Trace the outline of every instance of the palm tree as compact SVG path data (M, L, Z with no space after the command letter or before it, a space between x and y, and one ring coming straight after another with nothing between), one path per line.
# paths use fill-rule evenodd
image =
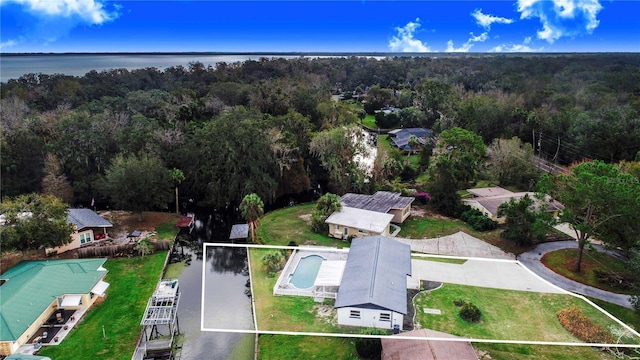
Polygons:
M412 152L416 151L419 146L420 146L420 142L418 137L414 135L410 135L409 139L408 140L408 147L409 145L407 160L407 166L409 163L409 159Z
M239 206L241 211L242 216L248 223L252 242L255 242L257 238L256 230L259 223L259 219L264 213L264 204L260 197L256 193L252 193L245 196Z
M174 168L170 172L170 177L175 187L175 194L176 210L176 214L179 214L179 206L178 191L178 187L185 179L184 173L179 169Z

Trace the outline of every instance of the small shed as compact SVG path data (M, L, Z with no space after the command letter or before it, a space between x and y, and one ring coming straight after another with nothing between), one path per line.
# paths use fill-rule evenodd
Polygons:
M232 226L231 232L229 238L231 240L245 240L248 238L249 234L249 225L247 224L236 224Z

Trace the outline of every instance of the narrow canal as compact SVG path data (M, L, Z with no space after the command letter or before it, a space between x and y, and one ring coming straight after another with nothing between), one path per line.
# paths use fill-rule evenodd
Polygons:
M193 360L254 359L255 335L233 332L201 331L201 302L204 298L204 314L202 324L205 329L219 329L250 330L254 329L251 299L245 293L248 278L247 255L245 249L224 247L207 247L207 252L203 254L203 243L227 243L232 225L244 222L233 209L219 211L200 209L189 215L195 217L195 227L190 235L182 238L174 253L178 261L183 262L186 266L179 278L181 294L178 316L182 338L182 348L177 358L181 360ZM280 208L314 200L320 196L322 187L317 185L316 189L296 195L283 197L265 207L266 212Z
M208 212L197 212L195 216L195 227L190 236L185 237L181 236L174 253L176 260L183 262L186 266L179 278L180 288L182 293L178 310L178 319L182 336L181 349L176 355L179 360L228 359L254 359L254 334L201 331L201 305L204 298L204 316L202 323L206 329L253 329L252 313L250 298L243 292L249 278L246 265L246 250L220 247L209 247L207 252L203 255L203 244L207 242L227 242L230 227L236 221L233 214L222 215ZM203 272L205 286L203 290Z

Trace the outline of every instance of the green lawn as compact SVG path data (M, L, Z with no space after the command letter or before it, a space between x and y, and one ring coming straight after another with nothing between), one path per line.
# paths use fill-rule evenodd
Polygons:
M301 296L273 296L273 288L280 273L273 277L269 277L262 265L261 258L271 249L250 249L249 253L251 264L251 272L256 315L259 330L282 331L309 332L355 333L359 328L338 326L336 321L329 317L321 317L317 316L319 306L324 304L315 303L313 298ZM333 309L332 300L325 300L327 307Z
M585 248L581 264L581 271L577 272L573 270L577 256L577 249L564 249L551 252L544 255L542 259L543 264L555 272L565 277L590 286L613 292L627 294L635 294L632 290L627 290L617 287L613 287L600 281L595 274L596 270L612 271L621 274L632 275L628 273L625 263L602 252Z
M362 121L363 125L371 129L378 129L378 126L375 121L375 116L373 115L366 115L366 116Z
M557 311L570 306L577 306L593 321L607 330L610 326L621 327L604 314L584 301L570 295L552 294L484 288L451 284L444 284L441 288L428 292L419 294L416 298L416 319L423 327L445 332L460 336L481 339L514 340L564 342L581 342L561 326L556 316ZM467 323L458 316L459 308L452 303L456 299L469 300L482 311L482 321L478 323ZM442 315L424 314L423 307L442 310ZM627 339L633 343L640 343L640 339L636 338L632 341Z
M292 241L299 245L316 245L336 247L349 247L348 243L338 239L334 239L327 236L311 232L310 219L311 214L315 208L316 204L315 202L279 209L265 214L260 220L260 224L258 228L258 236L264 244L271 245L288 245ZM329 229L327 225L327 234Z
M77 360L92 359L131 359L139 335L141 330L140 321L146 307L148 299L152 294L158 281L167 253L165 251L143 257L109 259L104 266L108 271L105 281L110 284L105 301L88 311L84 318L64 340L59 346L42 347L40 355L47 356L53 359ZM107 337L103 339L103 327Z
M360 328L351 328L339 327L331 320L317 317L317 305L311 297L286 296L273 296L273 287L277 281L277 277L269 277L261 264L261 259L270 249L249 249L253 292L258 326L259 330L314 332L356 332ZM262 335L259 338L259 359L357 359L353 339L308 336Z
M316 359L321 360L330 359L343 360L358 359L357 353L355 349L355 340L351 338L305 336L273 335L261 335L258 340L259 344L259 359L263 360L298 359L304 360L311 359Z
M489 343L474 343L473 347L490 355L490 359L497 360L574 360L578 359L583 360L615 360L614 356L610 354L591 347L577 346L561 346L551 345L547 346L539 345L490 344Z
M176 216L170 220L159 225L154 228L158 236L159 240L163 241L164 240L173 241L176 235L178 230L175 226L180 217Z

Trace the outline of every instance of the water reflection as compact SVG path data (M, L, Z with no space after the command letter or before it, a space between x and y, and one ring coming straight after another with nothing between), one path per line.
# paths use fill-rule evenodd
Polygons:
M239 345L249 347L248 351L241 352L249 359L253 359L253 343L239 341L247 334L201 331L201 312L204 307L202 324L205 328L218 329L234 329L253 330L253 325L250 299L244 292L248 277L246 249L239 248L209 247L207 253L203 255L203 243L213 241L219 242L225 232L228 238L226 222L230 220L223 216L207 213L203 214L195 214L196 226L191 236L180 236L173 255L175 261L184 262L187 266L179 278L182 294L178 311L178 318L183 339L180 360L198 359L228 359L237 355L233 348ZM207 266L204 275L204 287L203 284L203 266ZM203 298L205 302L203 307L201 306Z
M207 249L207 261L211 261L211 266L210 271L216 273L225 273L230 272L236 275L238 274L242 274L246 275L248 280L247 255L247 250L244 248L216 247L209 246Z

